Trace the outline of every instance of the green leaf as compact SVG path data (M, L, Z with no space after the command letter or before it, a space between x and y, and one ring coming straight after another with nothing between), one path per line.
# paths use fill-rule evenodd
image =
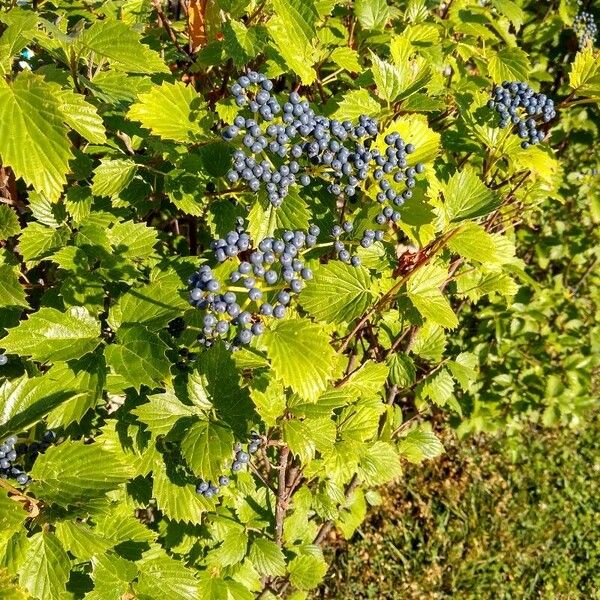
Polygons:
M264 334L264 343L274 371L276 375L281 381L307 400L314 400L320 392L324 390L333 375L335 352L330 345L329 336L317 325L302 319L287 319L276 324Z
M189 305L180 291L182 284L181 280L177 274L170 270L161 272L151 283L140 287L132 288L127 292L111 307L108 319L110 326L115 330L123 325L136 324L144 325L154 331L166 326L169 321L180 315Z
M505 15L515 27L516 30L519 30L525 19L525 12L512 0L493 0L493 3L499 12Z
M450 401L453 396L454 386L454 381L449 373L446 369L441 369L426 378L417 388L417 395L422 399L429 399L439 406L445 406Z
M11 207L5 204L0 204L0 241L4 241L20 232L20 227L17 215Z
M379 103L368 90L363 89L361 90L352 90L344 94L342 99L338 104L338 108L335 113L335 118L342 120L348 119L351 120L357 120L360 115L377 116L381 111L381 106Z
M59 101L54 95L52 86L46 83L44 79L28 72L20 72L11 84L0 78L0 157L3 164L11 167L17 177L23 178L26 183L33 186L37 191L45 193L51 200L57 200L66 182L66 175L69 171L69 160L73 158Z
M168 67L158 54L140 42L140 35L122 21L112 20L97 20L77 38L77 42L85 49L92 51L95 55L94 60L102 58L107 59L115 69L135 73L169 73Z
M393 445L386 442L378 441L372 444L363 451L360 458L360 462L359 477L368 485L380 485L398 478L402 473L402 468L398 454Z
M19 281L19 276L13 267L6 265L0 265L0 307L13 306L28 306L24 290Z
M418 330L411 348L411 352L424 359L436 362L441 361L446 344L446 337L442 328L437 324L430 321L426 321L423 327Z
M199 524L202 520L202 514L214 506L214 502L196 493L195 486L189 482L189 476L183 476L179 473L171 472L167 473L164 466L156 466L153 470L153 485L152 494L156 499L158 507L170 520Z
M113 196L117 194L130 184L136 174L137 168L136 164L132 160L126 159L112 159L106 158L101 160L100 165L95 169L91 188L92 194L96 196Z
M361 315L373 300L373 294L371 290L373 284L368 270L363 267L356 268L337 261L333 261L325 265L321 265L315 270L313 280L309 281L299 298L303 308L320 320L327 322L340 323L349 322Z
M69 230L65 227L56 229L33 222L28 224L23 230L19 239L19 244L18 248L19 252L27 262L38 262L63 246L69 238Z
M192 570L187 568L179 561L166 557L145 560L140 565L140 571L137 584L135 584L135 589L138 595L147 595L150 599L159 597L165 600L188 600L201 597L199 584Z
M65 123L88 141L95 144L102 144L106 143L106 137L105 130L102 118L98 115L96 107L86 101L84 96L76 93L68 89L61 89L57 86L55 89L55 95L59 103L59 107L62 112Z
M210 421L199 421L188 427L181 443L181 451L192 471L197 475L207 480L218 481L219 476L226 471L233 459L233 452L234 438L231 430L221 424Z
M61 521L55 524L55 532L63 547L77 558L85 561L89 560L95 555L103 555L114 544L108 540L97 534L91 526L83 522L71 521Z
M100 324L84 307L72 307L66 313L52 308L43 308L29 316L27 320L20 323L16 328L10 329L7 336L2 339L2 345L9 352L32 356L35 360L44 361L58 361L78 358L91 351L99 344Z
M72 504L87 503L90 499L101 497L111 490L115 489L131 476L130 467L123 462L122 457L104 447L101 440L93 444L85 444L81 441L68 440L58 445L50 447L44 454L38 457L30 474L34 482L31 487L38 497L46 501L65 506Z
M307 230L311 214L305 200L293 188L280 208L275 208L265 197L254 203L248 215L248 225L247 230L253 240L260 240L273 235L276 229Z
M77 386L74 380L66 378L62 370L56 371L55 366L43 375L31 378L24 375L17 379L6 379L0 387L0 436L17 431L20 431L35 423L52 410L77 394Z
M330 57L332 61L336 63L339 67L353 73L359 73L362 71L362 67L359 61L359 54L351 48L347 46L340 46L333 50Z
M28 541L28 546L24 562L19 571L19 582L21 586L27 589L34 598L46 600L58 600L64 597L66 590L66 583L69 578L70 566L70 559L56 536L50 533L41 532L33 535Z
M185 143L193 143L205 138L209 131L201 124L201 119L207 117L206 105L201 96L194 90L193 86L178 82L173 83L163 82L162 85L153 87L150 91L139 95L136 103L132 105L128 113L128 118L140 122L144 128L151 130L153 134L159 137Z
M467 168L455 173L443 187L446 213L450 222L458 222L468 219L472 219L486 215L496 209L500 203L498 196L488 189L472 168Z
M94 588L91 593L86 594L86 600L120 600L130 592L130 584L136 577L138 573L138 569L134 563L121 557L112 551L95 555L91 560L92 568L92 572L91 577L94 583Z
M107 346L105 353L107 363L116 374L122 377L124 388L133 387L139 391L142 385L150 386L159 384L168 376L170 364L165 355L168 346L155 334L142 325L133 325L119 329L116 343Z
M284 390L281 383L265 375L254 380L250 395L258 413L267 426L271 427L275 425L279 417L283 416L286 408L286 399Z
M126 221L124 222L114 223L112 227L107 231L108 238L116 253L119 253L123 258L136 259L143 259L148 257L154 255L154 246L157 242L157 229L148 226L144 223L136 223L132 221Z
M136 415L141 422L148 425L149 429L153 436L166 435L181 418L197 416L198 412L194 408L182 403L172 391L167 391L162 393L148 396L148 402L133 409L132 413Z
M516 47L505 47L496 52L494 51L488 61L488 72L494 83L499 83L506 80L511 81L527 81L532 68L527 55L524 51Z
M300 76L305 85L310 85L316 78L316 73L312 67L315 53L312 41L316 34L315 24L318 14L312 0L273 0L273 7L276 15L271 18L267 26L270 34L278 51L291 69Z
M4 535L5 533L18 530L23 524L28 515L28 513L20 502L18 502L16 497L8 497L6 490L0 490L0 529Z
M327 570L327 566L322 556L319 556L306 554L298 556L291 561L288 568L292 585L302 590L308 590L313 589L320 584Z
M590 44L576 55L573 61L569 77L569 85L578 96L587 96L600 99L600 54L594 51Z
M258 573L264 576L282 576L286 573L285 564L285 558L281 549L275 542L264 538L256 538L252 543L250 548L249 557L253 565Z
M498 255L496 249L496 242L495 238L484 230L482 226L472 222L468 222L456 234L452 236L448 242L448 247L454 252L467 259L482 263L494 263L498 262Z
M376 54L371 51L372 68L373 76L377 89L378 95L385 100L391 102L397 99L400 94L401 88L401 75L398 69L393 65L378 58Z
M416 381L416 368L414 362L408 355L400 352L394 354L387 360L390 368L390 381L395 385L402 389L410 387Z
M390 17L390 10L387 4L386 0L356 0L354 7L355 14L360 24L364 29L371 30L383 30Z
M429 429L424 426L419 426L410 430L400 441L398 445L398 449L401 455L405 457L410 462L418 464L424 460L432 459L440 455L444 452L444 448L442 444L435 434Z
M423 317L440 325L447 328L455 328L458 324L458 320L449 302L440 289L448 275L447 269L433 264L429 264L413 273L407 284L407 293L409 298Z

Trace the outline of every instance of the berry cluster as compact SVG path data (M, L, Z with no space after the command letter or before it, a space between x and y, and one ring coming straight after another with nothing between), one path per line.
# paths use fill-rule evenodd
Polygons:
M281 238L264 238L255 249L241 225L213 244L216 259L220 262L237 256L239 264L230 276L230 283L227 288L217 279L210 266L204 265L188 280L191 287L190 303L206 312L203 321L203 330L198 339L202 345L210 347L216 338L226 339L229 347L235 349L250 342L252 338L263 333L265 318L273 317L277 319L284 318L292 297L300 293L306 280L312 279L312 271L305 266L300 256L301 250L315 246L320 231L316 225L311 225L307 233L300 231L285 231ZM239 299L240 294L247 296L243 301Z
M231 467L232 472L237 473L243 468L243 465L249 463L250 459L250 455L255 453L258 449L261 443L260 437L256 432L252 432L250 440L247 447L247 451L243 451L243 445L239 442L235 444L234 448L235 458ZM229 485L230 479L227 475L221 475L218 479L218 485L210 481L200 480L196 486L196 492L207 498L211 498L219 494L220 490L219 486L223 487Z
M40 452L44 452L56 438L56 434L53 431L49 430L44 434L42 443L34 442L28 445L23 444L17 445L17 440L16 436L10 436L0 444L0 478L4 479L9 478L14 478L19 485L26 485L30 480L28 475L26 474L21 466L15 463L19 455L23 458L24 454L28 453L33 460Z
M578 40L579 48L582 49L589 45L593 46L596 40L598 33L598 27L592 14L586 11L581 11L576 16L574 20L573 27Z
M311 183L311 175L326 181L328 191L336 196L354 196L358 187L365 184L372 171L380 186L382 201L395 201L398 206L412 194L409 187L414 186L414 174L423 172L425 166L418 164L413 168L407 165L406 155L415 150L412 144L405 144L397 132L386 136L387 147L383 153L372 147L378 133L377 121L362 114L355 125L349 119L342 122L318 114L293 90L283 106L270 94L274 84L262 74L252 72L240 77L230 89L239 107L247 105L254 114L250 119L239 115L223 132L224 139L230 141L241 135L245 149L237 149L233 156L233 169L226 175L230 183L244 181L251 191L259 191L263 186L273 206L278 207L289 192L289 187L297 182L304 187ZM397 184L404 181L405 191L402 195L394 190L391 179ZM273 122L279 112L281 116L278 123ZM269 123L261 127L260 118ZM263 160L254 156L259 154L264 155Z
M488 107L495 110L500 116L499 127L504 128L512 124L518 131L518 135L522 140L521 147L525 149L540 142L544 139L544 133L539 131L536 117L541 116L544 123L550 122L556 115L553 101L544 94L534 92L526 83L504 81L501 86L496 86L493 91L492 98L488 103Z

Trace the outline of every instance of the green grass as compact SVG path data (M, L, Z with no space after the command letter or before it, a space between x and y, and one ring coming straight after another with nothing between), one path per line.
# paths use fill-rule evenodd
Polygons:
M407 468L403 481L383 493L383 503L371 511L371 516L348 544L336 539L328 552L333 567L315 598L340 599L437 599L446 598L475 599L589 599L600 598L600 419L596 418L579 430L527 431L512 439L447 441L448 453L439 460L424 466Z

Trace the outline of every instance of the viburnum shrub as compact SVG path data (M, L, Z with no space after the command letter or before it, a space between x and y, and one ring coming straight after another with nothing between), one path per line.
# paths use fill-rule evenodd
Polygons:
M306 598L327 572L322 547L333 530L349 539L379 496L375 488L402 477L402 463L429 460L444 451L432 424L454 426L462 433L511 427L530 419L574 425L596 401L598 387L598 276L600 55L594 47L594 8L577 2L376 0L232 0L57 2L5 2L0 8L0 584L11 598L104 600Z

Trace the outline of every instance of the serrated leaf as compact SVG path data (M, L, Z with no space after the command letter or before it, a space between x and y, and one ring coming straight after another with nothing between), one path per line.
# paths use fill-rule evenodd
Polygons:
M314 60L315 52L312 41L316 33L315 25L318 15L312 0L273 0L273 6L275 13L275 17L271 18L267 27L277 49L289 67L300 76L305 85L310 85L316 78L316 73L312 67Z
M167 391L162 393L148 396L148 402L133 409L132 413L136 415L140 421L148 426L150 431L153 436L166 435L181 418L197 416L197 412L194 408L182 403L172 391Z
M66 175L69 171L69 160L73 157L59 101L54 95L52 86L46 83L44 79L28 72L20 72L11 84L7 83L4 78L0 78L0 157L3 164L11 167L17 177L23 178L27 185L31 185L38 191L45 193L52 200L57 200L66 181Z
M189 481L189 477L182 476L178 473L172 472L167 473L163 465L153 468L153 488L152 493L156 500L159 509L171 520L197 524L201 522L203 513L214 507L214 503L195 492L195 487Z
M337 261L333 261L325 265L321 265L315 270L313 280L309 281L299 298L303 308L320 320L327 322L342 323L351 321L362 314L373 300L372 281L368 270L363 267L356 268Z
M448 242L449 248L454 252L467 259L482 263L494 263L498 262L498 257L496 253L496 245L494 237L488 233L478 224L471 222L465 224L456 234L452 236Z
M258 413L267 426L271 427L275 425L279 417L283 416L286 408L286 398L284 389L281 383L265 375L254 380L250 392L250 396L255 406Z
M505 47L496 52L493 52L488 61L488 71L489 75L496 84L506 80L511 81L520 81L527 80L528 76L531 71L531 66L527 54L519 48L515 47Z
M342 100L338 103L338 107L335 113L335 118L341 120L349 119L350 120L357 120L360 115L365 115L373 117L379 115L382 108L379 103L368 90L363 89L361 90L352 90L345 94Z
M125 559L113 552L106 552L94 556L91 561L92 569L91 577L94 583L94 590L86 595L86 600L122 600L123 596L130 591L130 584L138 574L138 570L135 564L131 561Z
M28 262L38 262L51 254L56 250L63 246L69 238L69 232L67 228L63 227L56 229L33 222L28 224L22 231L19 241L18 251L22 255L24 260Z
M155 334L142 325L133 325L119 330L117 342L108 346L105 351L107 363L116 374L121 376L126 387L132 386L139 391L142 385L152 386L160 384L168 374L170 364L165 355L168 346Z
M230 429L221 424L210 421L199 421L192 424L186 431L181 443L181 451L192 471L197 475L207 480L218 481L219 476L227 470L234 457L232 449L234 444L234 438Z
M578 53L573 61L569 77L569 85L578 96L588 96L600 99L600 55L589 45Z
M359 54L351 48L347 46L341 46L336 48L331 52L330 59L341 68L353 73L358 73L363 70L359 61Z
M0 265L0 307L13 306L19 306L24 307L28 306L24 290L19 281L19 276L13 267L6 265Z
M91 188L92 194L96 196L113 196L117 194L130 184L134 177L137 170L137 166L132 160L126 159L102 159L100 165L95 169Z
M68 440L60 444L51 447L42 455L38 457L30 473L33 482L31 488L38 498L64 506L88 502L92 498L102 497L107 492L116 488L130 477L131 471L119 455L106 449L100 441L93 444L85 444L81 441Z
M440 146L440 134L429 128L427 118L422 115L404 115L393 121L389 125L377 138L376 145L381 152L385 152L385 138L388 133L398 132L406 143L411 143L415 146L415 150L410 156L410 160L412 164L419 162L427 163L433 161L438 154Z
M364 449L360 459L359 477L368 485L380 485L391 481L401 476L402 470L397 451L392 444L381 441L377 441Z
M388 6L386 0L356 0L354 7L354 12L360 24L364 29L371 30L383 30L390 17L390 11Z
M139 95L137 102L132 105L127 115L130 119L139 121L143 127L152 131L153 135L184 143L193 143L205 138L208 132L201 123L201 119L207 115L206 105L201 96L194 90L193 86L187 86L181 82L170 83L165 81L159 86L155 86L148 92Z
M436 362L441 361L446 344L446 337L441 326L430 321L426 321L424 325L418 330L411 347L411 352L424 359Z
M327 566L322 556L307 555L298 556L291 561L288 568L292 585L302 590L308 590L313 589L318 586L321 582L327 570Z
M115 330L124 325L137 323L143 325L154 331L166 326L169 321L178 316L188 307L188 302L184 299L180 290L182 283L178 275L172 271L163 271L149 284L139 287L132 288L127 292L111 307L108 319L109 324Z
M486 187L472 168L467 168L455 173L443 187L446 213L450 222L457 222L468 219L472 219L486 215L498 207L500 203L498 196Z
M281 549L275 542L264 538L256 538L251 545L249 553L249 557L253 565L259 574L266 576L283 576L285 573L285 558Z
M43 308L29 316L27 320L21 322L16 328L10 329L7 336L2 339L2 345L9 352L30 356L36 360L43 361L63 361L78 358L91 351L99 344L100 324L84 307L73 307L65 312L50 308Z
M140 572L135 588L136 592L141 595L146 595L154 598L158 596L164 600L189 600L193 598L200 598L200 586L192 570L185 567L180 561L166 557L142 561Z
M415 271L407 282L407 295L411 301L423 317L446 328L455 328L458 324L458 320L449 302L440 289L448 275L447 270L434 264L430 264Z
M410 462L418 464L424 460L432 459L440 455L444 452L444 447L436 435L429 429L423 426L419 426L409 431L400 441L398 445L398 449L401 455L405 457Z
M387 360L390 368L390 381L395 385L402 389L410 387L416 381L416 368L414 362L407 354L400 352L394 354Z
M59 107L62 112L64 120L70 127L91 143L98 144L104 144L106 141L105 129L102 118L98 115L96 107L86 101L84 96L76 93L71 90L56 88L55 95L59 103Z
M454 381L449 372L445 369L441 369L429 376L418 386L417 391L418 396L423 399L429 399L439 406L444 406L452 397L454 389Z
M293 188L280 208L274 208L266 198L254 203L247 217L248 223L247 231L253 240L260 240L273 235L277 229L306 230L309 224L310 212L305 200Z
M80 560L89 560L95 555L103 555L113 544L96 533L92 527L86 523L74 521L66 521L60 521L55 524L55 533L64 548Z
M140 42L140 35L124 22L115 20L97 20L78 37L77 41L82 47L95 53L95 60L102 58L108 59L114 68L128 72L137 73L169 73L168 67L158 54Z
M20 232L20 227L17 215L11 207L5 204L0 204L0 241L4 241Z
M68 556L61 544L53 533L39 532L30 537L24 562L19 571L19 582L21 586L27 589L34 598L42 600L58 600L63 597L66 590L66 584L69 577L70 567L70 561Z
M371 52L372 67L371 68L379 96L388 102L392 102L398 98L401 90L401 75L396 66L389 63L378 58L376 54Z
M107 232L108 238L115 251L123 257L134 259L146 258L154 254L154 246L157 242L157 230L148 226L144 223L135 223L131 221L115 223Z
M324 390L333 373L335 352L329 342L329 336L317 325L302 319L287 319L279 322L264 334L264 344L273 369L276 375L281 381L307 400L314 400L320 392Z

